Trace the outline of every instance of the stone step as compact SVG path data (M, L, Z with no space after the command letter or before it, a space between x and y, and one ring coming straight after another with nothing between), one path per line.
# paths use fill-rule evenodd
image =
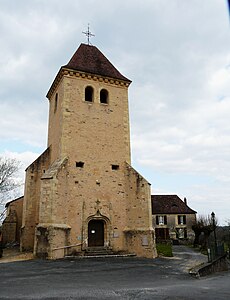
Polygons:
M114 254L114 252L111 248L99 247L91 247L87 249L86 248L85 255L85 256L90 255L88 256L94 255L92 256L99 255L110 255Z
M134 253L129 253L127 254L118 254L102 255L88 255L80 256L82 255L76 256L65 256L65 259L70 260L80 259L93 258L105 258L122 257L136 257L136 254Z
M85 254L80 253L75 255L71 255L65 256L66 259L85 258L90 258L111 257L132 257L137 255L133 253L128 253L124 251L120 251L116 252L111 249L112 248L102 247L91 247L87 249L86 249L84 253Z
M112 248L108 247L89 247L85 250L88 252L103 251L112 251Z
M115 253L114 252L100 251L96 251L94 252L85 252L85 254L83 255L88 256L99 256L110 255L114 255Z

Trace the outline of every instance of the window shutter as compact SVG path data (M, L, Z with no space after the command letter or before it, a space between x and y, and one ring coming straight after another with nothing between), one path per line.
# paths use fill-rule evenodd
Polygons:
M160 217L156 216L156 225L159 225L159 218Z
M164 225L167 225L167 216L164 216Z
M180 216L178 216L178 222L177 222L179 226L180 222Z
M184 214L183 219L183 224L186 224L186 216Z

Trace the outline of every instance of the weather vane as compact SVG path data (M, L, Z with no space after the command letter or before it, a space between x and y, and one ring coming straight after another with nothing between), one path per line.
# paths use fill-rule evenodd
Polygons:
M95 35L90 32L89 23L88 24L88 30L85 32L81 32L87 36L87 41L89 46L91 44L90 41L90 37L95 36Z

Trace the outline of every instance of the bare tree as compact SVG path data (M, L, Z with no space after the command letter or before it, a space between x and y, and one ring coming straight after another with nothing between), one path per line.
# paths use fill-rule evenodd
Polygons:
M193 244L194 247L198 247L199 245L199 238L202 232L203 232L204 222L203 224L203 220L200 216L198 219L197 217L196 223L192 225L192 228L195 234L195 238Z
M15 159L7 158L0 157L0 203L2 202L5 195L6 194L11 191L16 189L17 188L22 184L16 180L15 176L17 173L20 167L20 162Z
M204 236L201 246L202 249L206 249L207 247L208 237L209 239L210 234L214 231L217 226L218 221L215 218L214 225L211 216L207 215L209 216L199 216L196 222L192 227L193 230L195 234L194 244L194 248L195 247L199 245L199 238L202 233L204 234Z

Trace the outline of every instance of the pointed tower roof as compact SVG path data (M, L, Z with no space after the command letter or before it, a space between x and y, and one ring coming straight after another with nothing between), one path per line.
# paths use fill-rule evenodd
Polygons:
M112 78L126 81L131 82L131 81L120 73L110 62L97 47L91 45L81 44L77 50L72 57L67 65L63 66L65 68L81 71L94 74Z
M61 67L52 84L46 96L49 100L56 87L64 74L68 74L71 70L77 72L88 73L93 74L97 76L100 76L118 80L125 81L127 86L132 82L120 73L110 62L102 53L97 47L91 45L81 44L68 63L68 64Z

